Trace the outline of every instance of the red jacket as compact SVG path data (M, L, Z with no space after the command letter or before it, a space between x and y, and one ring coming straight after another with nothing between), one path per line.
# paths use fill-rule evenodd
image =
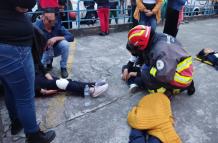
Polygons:
M39 0L40 7L44 9L45 8L56 8L60 5L58 5L58 0Z

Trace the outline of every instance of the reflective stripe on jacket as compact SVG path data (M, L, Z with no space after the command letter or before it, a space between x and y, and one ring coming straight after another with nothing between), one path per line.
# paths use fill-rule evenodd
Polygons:
M151 49L147 55L148 55L150 70L149 72L151 76L155 78L156 80L173 86L173 87L184 88L190 85L193 79L192 80L193 72L192 61L192 57L183 49L181 43L180 43L174 38L168 35L164 34L156 34L155 39L152 45L151 44Z

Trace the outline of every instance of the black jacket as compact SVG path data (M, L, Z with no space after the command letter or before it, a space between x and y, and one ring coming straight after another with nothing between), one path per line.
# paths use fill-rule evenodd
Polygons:
M36 3L35 0L1 0L0 3L0 43L4 43L8 44L24 46L31 46L32 42L33 30L31 22L26 16L24 13L21 13L15 10L18 5L19 7L31 9L35 4Z

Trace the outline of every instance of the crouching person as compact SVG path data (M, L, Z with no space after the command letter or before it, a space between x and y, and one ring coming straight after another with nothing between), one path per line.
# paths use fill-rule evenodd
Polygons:
M53 57L56 57L61 55L60 67L61 69L61 77L64 78L68 78L67 63L69 52L69 46L70 46L69 42L72 42L74 39L73 35L57 22L55 14L55 11L51 9L48 9L44 11L44 12L41 20L35 22L35 26L36 26L42 30L44 35L48 41L47 42L47 47L46 47L41 60L42 64L50 70L52 67Z
M187 90L189 95L193 95L195 91L193 79L193 73L192 58L182 47L181 43L176 39L171 36L166 34L156 33L153 30L152 32L150 27L141 25L138 25L129 31L128 36L128 41L129 51L134 54L138 55L142 55L145 65L141 69L141 76L143 83L144 87L148 89L148 91L152 93L156 92L163 93L168 93L176 94L181 92Z

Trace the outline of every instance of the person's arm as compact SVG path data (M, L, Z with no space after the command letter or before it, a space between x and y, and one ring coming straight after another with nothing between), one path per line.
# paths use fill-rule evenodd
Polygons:
M164 0L156 0L156 2L155 6L152 10L153 14L157 14L157 13L161 8L163 1Z
M57 90L51 90L41 89L40 92L42 95L53 95L57 93L59 91Z
M74 37L72 33L71 33L66 29L65 29L62 25L60 30L62 35L63 35L64 39L68 41L69 42L73 42L74 41Z
M151 11L147 9L144 5L142 1L143 0L136 0L136 4L138 9L142 12L146 12Z

